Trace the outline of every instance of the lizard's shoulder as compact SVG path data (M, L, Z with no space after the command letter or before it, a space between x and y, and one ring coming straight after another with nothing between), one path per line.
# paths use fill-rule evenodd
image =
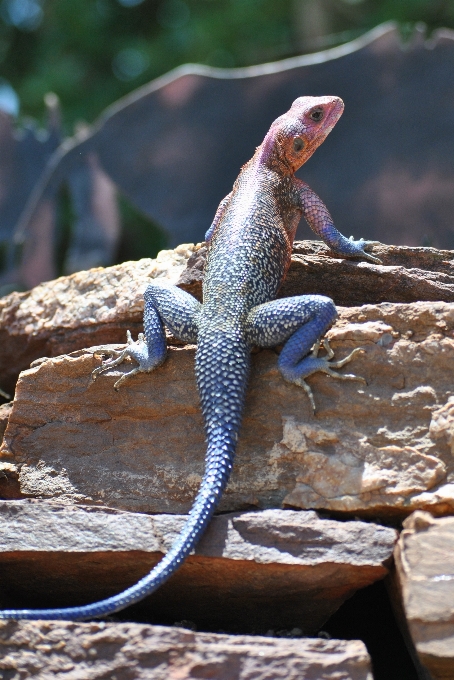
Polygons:
M300 191L298 183L298 179L291 175L285 175L276 172L276 176L273 181L268 184L273 192L276 199L281 206L292 207L298 207L300 203Z

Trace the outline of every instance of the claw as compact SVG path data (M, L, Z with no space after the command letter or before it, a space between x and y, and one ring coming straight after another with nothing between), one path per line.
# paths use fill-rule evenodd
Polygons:
M352 234L349 238L349 240L358 243L365 245L381 245L381 241L370 240L366 240L362 238L358 239L358 241L355 241L355 238Z
M105 354L109 356L108 360L103 360L101 365L92 371L91 377L93 381L96 380L97 376L117 366L124 361L126 357L130 357L140 365L127 372L122 374L118 380L114 383L114 389L118 391L119 388L126 380L140 372L150 372L163 362L165 358L165 351L161 354L149 356L144 333L138 333L138 341L133 341L130 331L128 329L127 334L127 346L122 350L116 350L109 347L101 347L94 351L93 355Z
M93 381L95 381L98 375L109 370L123 362L130 352L130 346L134 344L131 333L128 329L127 332L127 347L121 351L110 348L100 348L93 353L93 356L102 354L107 355L111 355L109 359L102 361L102 365L92 371L91 376ZM118 392L119 385L125 381L127 377L140 371L140 368L136 368L129 372L126 373L117 380L114 385L114 389ZM138 342L144 342L144 333L138 333Z
M137 367L128 372L123 374L114 384L114 389L118 392L121 384L122 384L128 379L141 371L140 367Z
M366 249L375 245L381 245L380 241L371 241L362 239L355 240L353 236L349 236L349 240L359 246L359 250L356 256L362 256L363 258L376 264L382 264L382 260L365 251Z
M320 368L321 371L333 377L343 380L355 380L367 384L366 380L361 376L358 376L354 374L342 374L334 372L332 369L338 369L351 362L354 356L358 354L364 354L365 350L362 348L356 348L348 355L342 359L337 361L328 363L334 355L334 352L329 344L328 338L324 338L323 345L327 353L327 357L325 357L326 363L326 368Z
M376 264L383 264L383 261L379 258L372 255L363 250L362 253L362 257L367 260Z
M102 361L101 365L92 371L91 376L92 380L95 381L98 375L109 370L123 362L129 352L129 347L127 347L121 351L115 350L108 348L99 350L93 353L93 356L99 355L100 353L110 355L109 359ZM116 390L117 381L114 386Z
M308 371L304 377L297 378L292 380L293 383L303 388L307 395L313 410L315 413L316 409L313 393L309 385L305 381L304 379L317 372L322 372L334 378L341 380L353 380L367 384L366 380L362 377L354 374L341 374L332 369L339 369L351 361L356 355L365 353L365 350L361 348L356 348L348 355L342 359L337 361L331 361L334 356L334 352L330 346L327 338L324 338L322 343L318 342L313 347L310 358L316 361L316 365L313 369ZM326 352L326 356L321 358L317 357L322 346Z
M315 414L316 408L315 402L312 390L308 384L306 383L304 379L300 379L300 380L296 382L296 384L303 388L307 395L311 405L313 411Z

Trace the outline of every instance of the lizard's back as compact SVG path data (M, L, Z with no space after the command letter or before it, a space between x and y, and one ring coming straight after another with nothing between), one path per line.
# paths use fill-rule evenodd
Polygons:
M210 245L203 291L204 302L202 318L211 324L216 319L232 323L234 319L240 323L252 307L274 298L289 265L294 232L301 215L293 178L282 176L276 171L261 167L256 154L242 170L234 186L231 197L221 220L214 232Z

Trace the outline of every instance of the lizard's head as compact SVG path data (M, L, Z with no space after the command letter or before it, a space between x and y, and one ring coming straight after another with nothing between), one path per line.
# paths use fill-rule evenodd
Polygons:
M335 125L342 114L344 107L343 101L339 97L329 96L322 97L300 97L294 101L289 111L274 121L262 145L264 156L282 162L294 172L306 162L314 152L322 143Z

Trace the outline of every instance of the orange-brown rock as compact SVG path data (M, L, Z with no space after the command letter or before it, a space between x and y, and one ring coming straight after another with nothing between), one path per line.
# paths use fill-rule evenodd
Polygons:
M161 251L155 260L147 258L134 262L127 262L108 268L98 268L80 272L43 283L24 293L13 293L0 299L0 364L2 388L12 391L19 372L28 367L33 360L43 356L55 356L99 343L123 342L127 329L137 332L142 330L143 293L148 283L153 280L164 280L175 284L185 268L188 258L198 248L192 244L182 244L174 250Z
M97 623L39 622L0 622L0 674L6 678L19 677L23 680L35 678L82 678L88 680L103 678L137 680L188 680L198 678L216 678L220 680L275 680L280 677L289 680L372 680L369 657L363 642L357 641L306 639L283 639L249 636L234 636L193 632L185 629L127 623Z
M201 244L183 244L172 250L162 251L156 258L124 263L112 267L94 269L44 283L25 293L13 293L0 299L0 360L2 389L12 392L19 372L27 368L32 361L43 356L53 357L96 344L123 342L128 328L135 333L142 330L143 293L150 280L165 280L179 285L200 298L206 250ZM321 241L303 241L294 243L292 263L286 280L280 292L281 296L311 293L325 294L333 298L336 304L347 306L383 302L409 302L421 300L454 301L454 261L452 251L443 251L432 248L413 248L402 246L374 246L374 252L382 261L382 265L336 257Z
M154 594L123 615L127 618L166 623L189 619L203 629L244 631L247 621L247 629L263 633L272 628L300 628L306 635L315 633L344 601L358 589L386 576L397 536L393 529L358 521L342 522L318 518L314 511L267 510L262 512L229 514L215 517L195 552L172 578ZM0 565L2 576L0 608L67 606L86 603L118 593L144 576L170 547L183 525L185 516L165 515L150 516L94 507L74 506L29 500L0 502Z
M452 371L454 364L454 303L387 304L340 309L340 318L328 334L337 357L341 358L357 346L365 350L343 369L365 377L367 384L335 380L319 373L308 379L314 390L317 410L313 415L304 390L284 382L276 367L276 352L266 350L255 354L243 425L233 475L220 506L222 510L292 506L385 517L408 514L415 509L429 509L440 514L454 511L454 460L452 454L454 418ZM129 361L92 382L89 374L99 363L88 350L39 362L22 373L2 447L2 459L9 488L6 496L58 497L72 502L95 503L134 511L186 513L191 505L203 472L205 441L193 371L194 347L170 348L168 361L154 373L135 376L116 393L112 387L117 377L133 366ZM15 473L20 484L14 496L11 485Z
M0 440L2 439L5 431L12 408L12 403L8 401L8 403L0 405Z
M396 570L394 575L392 593L397 602L397 606L403 613L410 636L420 660L436 680L449 680L454 678L454 517L434 518L430 513L417 511L405 520L404 527L395 550Z
M426 247L391 246L380 244L373 247L373 254L381 259L381 264L344 258L335 254L321 241L296 241L293 246L292 261L287 277L279 293L279 297L314 293L323 294L332 298L337 305L350 306L365 304L376 304L381 302L454 301L454 252ZM186 268L182 273L178 284L200 300L202 295L203 270L206 258L206 247L202 246L191 255Z

